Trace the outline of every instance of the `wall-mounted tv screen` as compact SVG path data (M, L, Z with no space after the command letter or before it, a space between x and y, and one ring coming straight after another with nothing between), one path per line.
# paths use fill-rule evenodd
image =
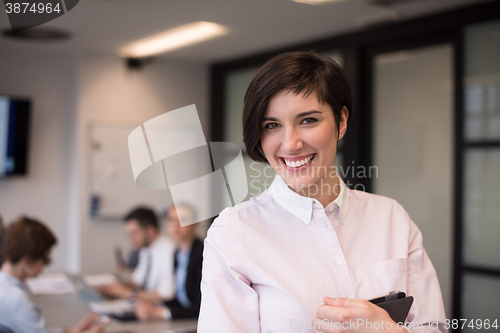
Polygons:
M27 167L30 108L31 104L29 100L7 96L0 95L0 178L4 178L17 175L25 175L27 172Z

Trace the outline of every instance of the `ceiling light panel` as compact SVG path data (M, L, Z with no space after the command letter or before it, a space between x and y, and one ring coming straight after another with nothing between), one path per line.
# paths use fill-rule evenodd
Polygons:
M160 33L138 40L120 48L119 53L122 57L135 58L147 57L171 51L221 36L228 33L228 28L218 24L210 22L199 21L188 24Z

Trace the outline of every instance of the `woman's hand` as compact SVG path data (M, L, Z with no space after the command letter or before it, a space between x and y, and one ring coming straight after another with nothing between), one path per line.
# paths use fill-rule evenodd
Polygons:
M136 295L137 298L139 299L146 300L154 304L161 304L163 301L162 297L156 292L154 291L138 291Z
M354 332L398 332L407 333L407 330L401 327L398 328L397 323L393 321L385 310L366 300L355 300L343 298L334 298L324 297L325 304L320 306L316 312L317 316L313 319L312 323L316 333L322 332L327 333Z
M143 299L139 298L136 303L135 309L135 313L137 317L142 321L154 319L163 319L163 311L164 307L155 304L148 300Z
M100 333L108 325L110 321L108 317L101 317L95 313L89 313L82 321L82 322L73 328L65 331L65 333Z

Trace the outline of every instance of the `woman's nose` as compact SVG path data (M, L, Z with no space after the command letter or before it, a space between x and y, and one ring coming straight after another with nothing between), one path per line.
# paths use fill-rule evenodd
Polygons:
M294 129L286 129L282 144L282 150L287 153L289 154L293 154L298 152L302 149L303 145L302 139L301 138L300 133Z

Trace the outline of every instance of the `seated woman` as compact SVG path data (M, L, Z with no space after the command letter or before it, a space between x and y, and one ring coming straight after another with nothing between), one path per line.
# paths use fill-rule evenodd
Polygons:
M146 299L141 299L140 294L135 311L136 315L140 320L163 319L197 318L199 313L201 298L201 293L200 289L202 265L203 243L196 236L195 211L191 206L184 204L169 207L166 223L166 227L169 233L176 245L176 250L174 256L175 291L175 298L163 301L162 304L156 304ZM187 224L181 227L180 220Z
M44 319L41 315L40 310L30 301L28 288L24 283L26 278L38 276L42 271L43 267L51 262L50 256L52 247L57 243L55 236L45 225L35 220L26 217L22 217L7 227L4 242L4 261L1 267L0 276L0 333L47 333ZM64 332L69 333L99 333L108 322L99 320L97 314L90 314L78 325Z
M415 332L444 332L445 317L441 293L436 273L423 247L421 233L405 211L396 201L385 197L349 189L338 175L335 160L338 142L344 135L353 110L352 92L344 72L332 59L307 52L294 52L274 57L261 68L250 83L244 100L243 133L248 155L256 161L270 164L278 175L267 190L260 195L223 211L210 227L205 243L202 286L202 299L198 329L198 333L241 332L362 332L407 331L395 323L386 311L366 300L398 289L415 298L407 320L416 324ZM373 325L364 326L355 324L369 322Z

